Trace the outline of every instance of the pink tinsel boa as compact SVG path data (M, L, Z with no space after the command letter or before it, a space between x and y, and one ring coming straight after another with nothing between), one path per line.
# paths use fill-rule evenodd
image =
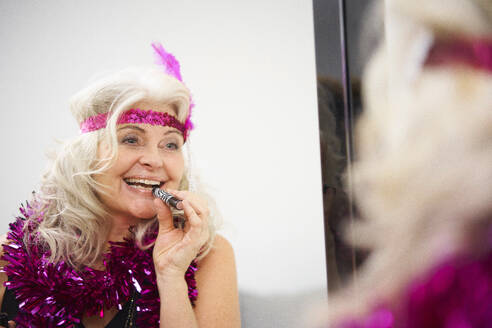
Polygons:
M5 285L14 292L19 303L19 313L15 320L18 327L74 327L74 323L79 323L83 315L103 315L105 308L117 307L121 309L134 290L140 293L140 298L136 301L137 327L159 327L160 302L152 256L152 248L144 251L138 248L132 239L112 244L110 253L105 255L106 272L87 267L78 271L64 262L52 263L47 260L47 253L37 244L32 242L27 250L23 241L24 233L23 229L26 219L34 214L33 208L28 205L20 209L25 218L19 217L15 222L10 224L10 230L8 234L9 244L3 245L4 253L2 259L9 263L4 269L9 278ZM194 276L198 266L194 260L184 276L188 285L188 295L192 305L197 297L196 282ZM33 227L26 227L30 238L34 238ZM155 234L148 239L155 238Z

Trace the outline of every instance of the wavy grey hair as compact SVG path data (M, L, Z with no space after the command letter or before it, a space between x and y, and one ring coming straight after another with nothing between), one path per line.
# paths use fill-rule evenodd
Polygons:
M119 116L138 102L145 100L173 106L179 121L184 122L188 114L190 102L190 92L183 83L155 68L131 68L110 75L99 80L76 94L71 100L71 111L79 125L89 117L103 113L111 113L106 128L83 134L65 142L55 155L51 166L43 175L40 192L35 198L37 214L28 219L35 225L38 238L35 240L50 252L50 260L54 262L62 260L66 261L76 268L95 265L107 249L107 238L111 225L106 208L96 194L104 192L102 186L97 183L94 177L111 167L117 157L116 123ZM144 236L158 224L156 218L149 220L142 220L134 229L134 235L137 245L143 249L153 246L144 244ZM208 200L210 208L210 237L200 257L205 256L212 244L215 235L217 211L213 200L197 187L198 191ZM97 159L98 146L102 141L110 146L110 157L102 159ZM187 167L180 185L180 190L187 190L189 185ZM42 215L43 219L39 224L36 219L37 215ZM34 242L26 233L25 242Z

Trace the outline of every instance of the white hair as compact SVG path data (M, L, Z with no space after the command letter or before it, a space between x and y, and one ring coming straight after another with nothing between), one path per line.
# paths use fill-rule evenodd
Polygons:
M111 225L106 208L96 195L104 190L95 180L94 176L102 173L112 165L117 157L116 123L119 116L138 102L149 101L170 105L175 108L178 120L183 123L188 115L190 103L190 92L183 83L155 68L129 68L101 79L76 94L71 100L71 111L79 125L89 117L103 113L111 113L106 128L82 134L64 143L56 155L52 165L43 176L40 193L36 197L36 211L45 218L38 224L34 214L29 220L37 226L38 240L50 253L50 260L54 262L64 260L77 268L94 265L107 249L107 238ZM142 220L134 229L135 239L140 248L147 248L153 245L144 245L143 239L149 229L154 229L158 223L156 218L149 220ZM215 235L217 211L213 200L198 188L198 192L208 199L211 213L209 221L210 229L210 237L200 257L204 256L211 247ZM97 160L98 145L103 141L110 146L111 154L108 158ZM181 181L180 190L187 190L189 183L186 172ZM26 242L32 239L25 238Z

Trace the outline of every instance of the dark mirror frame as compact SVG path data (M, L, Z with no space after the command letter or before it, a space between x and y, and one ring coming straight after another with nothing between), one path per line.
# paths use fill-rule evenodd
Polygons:
M329 292L357 278L357 269L367 254L357 251L345 242L344 235L356 218L356 210L351 192L353 183L351 171L352 163L355 157L353 128L355 120L362 109L360 81L362 68L365 60L361 54L359 35L363 24L365 11L370 7L371 1L349 0L328 1L324 0L313 0L318 98L318 106L323 184L324 217L327 278Z

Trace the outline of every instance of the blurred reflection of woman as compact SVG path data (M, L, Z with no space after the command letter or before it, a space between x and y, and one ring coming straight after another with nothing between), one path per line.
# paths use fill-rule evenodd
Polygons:
M215 232L214 212L206 197L190 188L192 178L185 164L183 148L191 128L190 115L192 104L189 91L182 81L178 62L159 45L153 45L164 68L128 69L102 79L75 95L70 107L81 128L81 134L65 144L44 176L40 191L21 211L23 216L12 224L4 242L2 282L6 282L1 291L2 311L8 313L9 326L30 327L240 327L234 255L230 244ZM178 206L182 211L169 208L163 201L152 196L154 185L164 189L182 201Z
M355 285L331 301L330 308L330 327L357 328L388 328L491 327L492 317L492 24L492 3L487 0L443 0L425 1L387 0L386 5L386 29L385 42L371 62L364 81L366 107L358 127L358 157L354 169L356 201L364 220L356 224L354 243L371 251Z

